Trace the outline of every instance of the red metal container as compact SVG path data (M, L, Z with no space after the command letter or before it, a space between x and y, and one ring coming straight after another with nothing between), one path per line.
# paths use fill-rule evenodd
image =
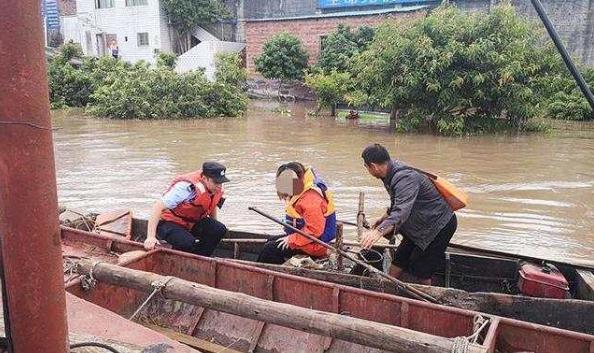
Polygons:
M569 289L568 282L560 271L555 266L547 264L545 265L539 265L531 263L523 263L520 268L519 273L520 276L518 284L519 289L522 294L535 297L539 297L561 299L569 297Z

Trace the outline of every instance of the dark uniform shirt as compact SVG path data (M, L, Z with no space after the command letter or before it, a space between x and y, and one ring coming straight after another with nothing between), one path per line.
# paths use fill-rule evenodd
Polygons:
M391 203L387 219L382 222L378 228L382 232L391 226L395 226L395 230L410 240L421 249L425 250L439 232L452 218L453 212L449 206L426 175L414 170L397 160L392 160L389 164L388 174L382 180L386 189L390 195Z

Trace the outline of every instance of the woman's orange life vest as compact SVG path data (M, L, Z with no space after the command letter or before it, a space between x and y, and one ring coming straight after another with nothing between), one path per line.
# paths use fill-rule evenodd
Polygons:
M161 220L173 222L178 224L188 229L192 228L196 222L213 214L216 208L223 197L223 191L222 187L217 187L215 193L211 194L204 183L204 179L202 175L202 171L197 171L176 177L165 192L166 193L177 183L183 181L191 183L195 189L196 195L194 199L180 203L175 209L164 209L161 215Z

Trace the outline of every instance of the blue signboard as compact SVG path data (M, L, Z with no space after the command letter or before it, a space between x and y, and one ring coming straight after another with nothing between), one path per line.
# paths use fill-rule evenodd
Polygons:
M435 2L435 0L319 0L319 8L346 8L351 7L374 6L396 4L419 3L431 2Z
M41 7L42 11L42 15L48 30L60 30L60 17L58 4L57 0L42 0L42 5Z

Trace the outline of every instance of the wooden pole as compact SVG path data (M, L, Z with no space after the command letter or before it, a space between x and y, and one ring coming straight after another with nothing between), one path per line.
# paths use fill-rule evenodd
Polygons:
M253 211L289 229L326 248L332 251L339 253L346 258L364 267L369 271L387 279L395 284L407 294L416 299L434 303L439 303L436 299L429 295L415 288L410 286L399 280L358 259L341 249L337 249L315 237L304 232L283 221L277 219L253 207L248 207L248 209Z
M91 271L94 278L100 282L152 293L154 283L166 283L162 290L164 297L205 308L319 335L331 337L365 346L393 352L409 353L450 353L455 340L385 324L300 307L288 304L269 301L244 294L227 291L192 282L151 273L85 259L81 259L77 264L77 273L88 276ZM475 353L486 353L486 348L472 343L468 352Z
M335 245L336 249L341 250L343 249L343 225L339 223L340 224L337 224ZM342 271L344 268L343 261L343 257L341 254L342 251L337 251L337 270Z
M361 242L364 229L365 218L364 207L364 193L360 191L359 196L358 210L357 217L357 242Z

